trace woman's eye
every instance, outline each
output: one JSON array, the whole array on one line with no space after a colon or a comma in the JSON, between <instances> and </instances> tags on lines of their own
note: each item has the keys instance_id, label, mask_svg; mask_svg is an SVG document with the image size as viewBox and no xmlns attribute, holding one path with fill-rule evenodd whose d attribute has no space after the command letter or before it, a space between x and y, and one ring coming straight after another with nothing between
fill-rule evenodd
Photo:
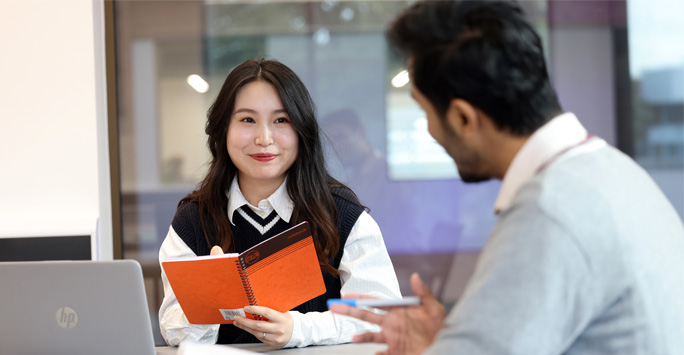
<instances>
[{"instance_id":1,"label":"woman's eye","mask_svg":"<svg viewBox=\"0 0 684 355\"><path fill-rule=\"evenodd\" d=\"M245 117L240 120L242 122L249 123L253 123L254 121L253 119L249 117Z\"/></svg>"},{"instance_id":2,"label":"woman's eye","mask_svg":"<svg viewBox=\"0 0 684 355\"><path fill-rule=\"evenodd\" d=\"M284 117L282 117L277 119L276 118L275 123L287 123L288 121L288 119Z\"/></svg>"}]
</instances>

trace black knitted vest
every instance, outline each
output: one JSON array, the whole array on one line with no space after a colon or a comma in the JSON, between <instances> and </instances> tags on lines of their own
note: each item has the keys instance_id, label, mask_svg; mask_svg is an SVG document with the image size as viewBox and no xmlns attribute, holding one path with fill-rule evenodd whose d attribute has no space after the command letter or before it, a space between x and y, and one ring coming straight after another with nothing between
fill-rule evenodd
<instances>
[{"instance_id":1,"label":"black knitted vest","mask_svg":"<svg viewBox=\"0 0 684 355\"><path fill-rule=\"evenodd\" d=\"M235 252L239 253L293 226L279 218L275 211L265 218L261 218L247 206L242 206L240 212L236 210L233 216L233 223L230 227L234 236ZM210 245L205 236L200 221L198 203L186 203L179 206L172 223L173 229L186 244L197 255L209 255L211 245L218 245L217 228L209 218L205 216L205 226ZM334 189L333 196L338 213L335 217L335 223L340 239L339 250L336 256L330 263L334 268L338 268L349 232L364 209L353 194L345 189ZM326 301L331 298L340 298L341 279L321 270L327 292L292 309L304 313L315 311L322 312L327 310ZM241 343L256 343L260 341L252 335L230 324L222 324L219 329L218 344ZM249 222L249 218L256 224L267 229L264 234ZM243 213L249 217L243 217Z\"/></svg>"}]
</instances>

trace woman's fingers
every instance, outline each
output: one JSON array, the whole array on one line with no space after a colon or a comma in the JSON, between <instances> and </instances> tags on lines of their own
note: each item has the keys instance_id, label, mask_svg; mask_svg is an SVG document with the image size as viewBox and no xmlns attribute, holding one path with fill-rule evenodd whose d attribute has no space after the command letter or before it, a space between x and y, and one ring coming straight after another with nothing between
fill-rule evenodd
<instances>
[{"instance_id":1,"label":"woman's fingers","mask_svg":"<svg viewBox=\"0 0 684 355\"><path fill-rule=\"evenodd\" d=\"M287 312L282 313L266 307L252 306L245 307L245 312L255 315L261 316L264 320L256 320L243 317L235 317L234 325L248 332L267 345L278 347L283 347L288 343L292 335L293 323L292 316Z\"/></svg>"}]
</instances>

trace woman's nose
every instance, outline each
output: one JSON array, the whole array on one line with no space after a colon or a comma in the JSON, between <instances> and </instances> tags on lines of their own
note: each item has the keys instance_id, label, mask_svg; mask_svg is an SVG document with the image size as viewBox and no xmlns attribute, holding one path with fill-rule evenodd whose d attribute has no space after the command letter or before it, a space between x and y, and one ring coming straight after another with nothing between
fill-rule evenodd
<instances>
[{"instance_id":1,"label":"woman's nose","mask_svg":"<svg viewBox=\"0 0 684 355\"><path fill-rule=\"evenodd\" d=\"M260 127L257 134L255 138L255 144L262 146L268 146L272 144L273 144L272 134L269 128L267 127Z\"/></svg>"}]
</instances>

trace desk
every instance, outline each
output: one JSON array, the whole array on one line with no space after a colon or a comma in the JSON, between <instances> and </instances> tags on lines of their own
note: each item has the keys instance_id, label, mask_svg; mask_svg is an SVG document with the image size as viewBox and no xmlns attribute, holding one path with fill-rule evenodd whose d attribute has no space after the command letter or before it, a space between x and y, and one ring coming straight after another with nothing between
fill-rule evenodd
<instances>
[{"instance_id":1,"label":"desk","mask_svg":"<svg viewBox=\"0 0 684 355\"><path fill-rule=\"evenodd\" d=\"M386 345L370 343L362 344L345 344L326 346L313 346L302 348L274 349L260 343L253 344L215 345L218 346L229 346L251 351L268 354L287 355L371 355L386 349ZM156 355L176 355L178 351L178 347L156 347Z\"/></svg>"}]
</instances>

